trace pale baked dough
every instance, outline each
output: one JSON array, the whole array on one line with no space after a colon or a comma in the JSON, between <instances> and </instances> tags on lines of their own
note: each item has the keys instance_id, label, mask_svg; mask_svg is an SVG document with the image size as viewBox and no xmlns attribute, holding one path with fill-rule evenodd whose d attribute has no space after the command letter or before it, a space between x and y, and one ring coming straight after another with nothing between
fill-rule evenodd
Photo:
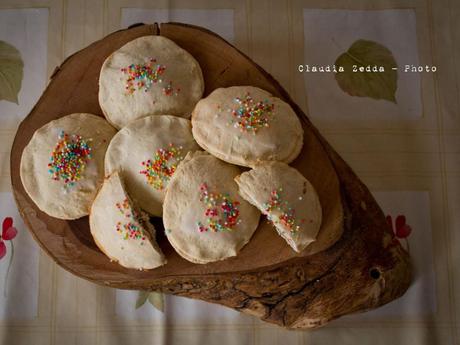
<instances>
[{"instance_id":1,"label":"pale baked dough","mask_svg":"<svg viewBox=\"0 0 460 345\"><path fill-rule=\"evenodd\" d=\"M300 252L316 240L322 221L322 210L318 196L313 186L300 172L284 163L278 162L270 162L259 165L235 178L239 188L239 192L242 197L260 210L274 225L278 232L296 252Z\"/></svg>"},{"instance_id":2,"label":"pale baked dough","mask_svg":"<svg viewBox=\"0 0 460 345\"><path fill-rule=\"evenodd\" d=\"M294 160L300 152L303 145L303 131L300 121L290 105L264 90L250 86L237 86L233 87L216 89L207 97L199 101L192 114L192 127L194 138L202 148L219 158L230 163L251 167L263 161L280 161L288 163ZM239 109L245 109L249 111L243 111L239 118L237 114ZM247 118L248 114L254 114L253 118ZM250 99L245 100L248 94Z\"/></svg>"},{"instance_id":3,"label":"pale baked dough","mask_svg":"<svg viewBox=\"0 0 460 345\"><path fill-rule=\"evenodd\" d=\"M143 210L157 216L162 216L162 206L170 175L174 173L175 168L189 151L194 151L199 149L191 133L191 125L189 120L173 116L163 115L154 115L139 119L131 122L114 136L107 150L105 161L106 177L115 171L119 171L124 181L129 194Z\"/></svg>"},{"instance_id":4,"label":"pale baked dough","mask_svg":"<svg viewBox=\"0 0 460 345\"><path fill-rule=\"evenodd\" d=\"M204 89L204 83L201 69L198 63L189 53L167 38L160 36L144 36L129 42L113 53L106 59L101 69L99 81L99 103L106 117L115 127L120 128L124 126L129 122L147 115L160 114L170 114L188 118L195 105L202 96ZM150 63L151 73L147 73L151 77L134 80L130 88L128 82L131 64L134 70L147 72L146 68ZM145 86L137 84L143 82ZM153 58L157 61L149 61ZM150 87L146 84L151 83Z\"/></svg>"},{"instance_id":5,"label":"pale baked dough","mask_svg":"<svg viewBox=\"0 0 460 345\"><path fill-rule=\"evenodd\" d=\"M104 157L108 144L116 131L104 118L94 115L82 113L78 113L65 116L59 119L50 122L36 131L28 144L24 149L21 159L20 174L23 186L30 197L41 210L51 216L63 219L76 219L88 215L90 207L98 189L104 178ZM58 142L62 131L70 136L79 135L86 141L91 149L91 156L88 160L80 179L72 185L66 184L63 179L54 180L53 175L49 170L50 157Z\"/></svg>"},{"instance_id":6,"label":"pale baked dough","mask_svg":"<svg viewBox=\"0 0 460 345\"><path fill-rule=\"evenodd\" d=\"M141 270L148 269L152 269L164 265L166 261L162 253L155 240L155 230L152 224L149 223L148 215L137 208L124 189L123 182L116 171L105 180L92 205L89 220L91 233L96 243L103 253L112 260L127 268L137 269Z\"/></svg>"},{"instance_id":7,"label":"pale baked dough","mask_svg":"<svg viewBox=\"0 0 460 345\"><path fill-rule=\"evenodd\" d=\"M187 155L172 178L166 193L163 212L163 221L167 237L174 248L182 257L192 262L202 264L220 260L237 255L240 250L250 239L258 225L260 214L256 208L251 205L238 195L237 186L233 180L240 172L239 168L228 164L204 152L194 152ZM230 205L230 203L238 203L238 217L233 219L225 218L222 204ZM212 221L222 225L226 219L229 226L217 228L223 231L213 231L211 224L207 221L210 217L205 214L208 208L211 213L215 211L216 215L211 217ZM205 184L209 199L213 197L214 206L207 205L202 189ZM227 194L227 202L222 198L223 194ZM200 225L207 230L200 231Z\"/></svg>"}]
</instances>

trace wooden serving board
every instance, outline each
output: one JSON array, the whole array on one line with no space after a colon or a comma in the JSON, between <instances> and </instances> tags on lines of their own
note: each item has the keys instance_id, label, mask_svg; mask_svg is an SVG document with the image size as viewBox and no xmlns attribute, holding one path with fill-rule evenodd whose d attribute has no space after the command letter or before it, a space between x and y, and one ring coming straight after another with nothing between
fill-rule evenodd
<instances>
[{"instance_id":1,"label":"wooden serving board","mask_svg":"<svg viewBox=\"0 0 460 345\"><path fill-rule=\"evenodd\" d=\"M221 304L285 327L300 328L316 327L345 314L377 307L402 295L411 283L411 269L408 254L401 247L388 227L384 215L367 189L348 166L324 139L286 92L270 75L231 45L215 34L202 28L178 23L155 25L141 25L113 33L70 57L53 73L50 83L35 107L19 127L13 145L11 156L11 176L14 193L21 215L38 243L59 265L78 276L100 284L118 288L161 291ZM181 258L173 249L165 237L161 219L152 220L158 231L158 241L169 262L165 266L149 271L129 270L109 261L96 246L90 234L87 216L71 222L53 218L40 211L25 192L18 174L22 152L36 130L50 121L71 113L84 112L103 115L98 103L98 81L100 68L106 57L132 39L146 35L161 35L171 39L194 56L202 67L206 86L205 96L216 88L238 85L251 85L260 87L290 103L302 121L305 133L304 146L300 155L292 165L304 174L316 188L323 208L323 221L317 241L300 254L295 254L263 217L254 236L237 257L205 265L193 264Z\"/></svg>"}]
</instances>

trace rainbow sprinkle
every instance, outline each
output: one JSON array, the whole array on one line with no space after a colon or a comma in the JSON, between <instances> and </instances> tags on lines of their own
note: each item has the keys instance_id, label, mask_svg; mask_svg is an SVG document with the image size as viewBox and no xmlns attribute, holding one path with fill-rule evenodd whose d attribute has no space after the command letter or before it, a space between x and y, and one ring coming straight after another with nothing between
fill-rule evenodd
<instances>
[{"instance_id":1,"label":"rainbow sprinkle","mask_svg":"<svg viewBox=\"0 0 460 345\"><path fill-rule=\"evenodd\" d=\"M140 224L140 215L130 207L129 202L126 197L122 202L116 203L116 206L122 215L130 220L127 223L117 222L116 227L116 231L121 234L124 240L132 239L141 240L141 246L146 239L146 238L142 229L139 224Z\"/></svg>"},{"instance_id":2,"label":"rainbow sprinkle","mask_svg":"<svg viewBox=\"0 0 460 345\"><path fill-rule=\"evenodd\" d=\"M154 187L155 189L160 190L164 189L165 185L169 180L176 170L179 163L183 158L182 152L183 146L176 147L174 144L170 143L168 148L164 149L163 148L157 149L152 160L149 160L141 162L143 169L139 173L145 175L148 184Z\"/></svg>"},{"instance_id":3,"label":"rainbow sprinkle","mask_svg":"<svg viewBox=\"0 0 460 345\"><path fill-rule=\"evenodd\" d=\"M145 93L150 89L153 84L164 82L160 77L166 72L166 66L155 63L158 61L154 58L150 58L146 64L132 64L125 68L121 68L121 72L128 75L125 87L126 93L131 95L137 90L144 89ZM162 89L165 96L179 95L180 88L173 88L172 81L169 81L167 85Z\"/></svg>"},{"instance_id":4,"label":"rainbow sprinkle","mask_svg":"<svg viewBox=\"0 0 460 345\"><path fill-rule=\"evenodd\" d=\"M200 232L205 232L210 231L214 232L231 231L234 226L240 223L238 205L241 204L237 201L232 201L228 194L213 193L209 192L207 184L203 183L200 187L200 199L206 206L205 214L207 223L206 225L199 221L196 223Z\"/></svg>"},{"instance_id":5,"label":"rainbow sprinkle","mask_svg":"<svg viewBox=\"0 0 460 345\"><path fill-rule=\"evenodd\" d=\"M267 216L268 219L274 223L280 223L287 228L288 228L291 233L297 233L300 229L300 225L296 222L295 215L295 210L289 206L287 201L282 202L281 198L282 188L278 188L271 192L269 201L262 205L264 212ZM273 212L281 213L279 216L274 215ZM305 222L305 218L300 221L301 224Z\"/></svg>"},{"instance_id":6,"label":"rainbow sprinkle","mask_svg":"<svg viewBox=\"0 0 460 345\"><path fill-rule=\"evenodd\" d=\"M235 97L234 102L238 104L238 107L232 111L233 118L231 122L235 128L239 128L241 131L252 132L254 135L260 128L269 127L269 120L273 115L274 105L267 100L257 102L248 94L243 98Z\"/></svg>"},{"instance_id":7,"label":"rainbow sprinkle","mask_svg":"<svg viewBox=\"0 0 460 345\"><path fill-rule=\"evenodd\" d=\"M163 87L163 94L166 96L173 96L171 95L177 96L180 91L180 88L178 88L174 89L172 85L172 84L171 80L167 85L166 87Z\"/></svg>"},{"instance_id":8,"label":"rainbow sprinkle","mask_svg":"<svg viewBox=\"0 0 460 345\"><path fill-rule=\"evenodd\" d=\"M85 140L79 135L69 135L62 131L61 131L58 137L59 138L58 142L52 152L50 158L48 165L48 172L52 175L52 179L58 181L63 179L66 188L72 187L77 181L81 179L83 173L88 162L91 157L91 149L88 142L92 140Z\"/></svg>"},{"instance_id":9,"label":"rainbow sprinkle","mask_svg":"<svg viewBox=\"0 0 460 345\"><path fill-rule=\"evenodd\" d=\"M137 86L137 90L141 90L143 88L146 93L154 83L162 83L161 75L163 75L166 69L165 65L156 64L156 59L150 58L146 64L132 64L125 68L121 68L121 70L124 74L128 74L125 89L128 94L133 94Z\"/></svg>"}]
</instances>

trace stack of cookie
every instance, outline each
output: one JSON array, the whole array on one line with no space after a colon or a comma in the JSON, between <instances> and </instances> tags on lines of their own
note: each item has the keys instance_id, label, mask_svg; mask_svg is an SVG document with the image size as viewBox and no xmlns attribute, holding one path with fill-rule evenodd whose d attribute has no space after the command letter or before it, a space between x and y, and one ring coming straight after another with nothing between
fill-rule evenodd
<instances>
[{"instance_id":1,"label":"stack of cookie","mask_svg":"<svg viewBox=\"0 0 460 345\"><path fill-rule=\"evenodd\" d=\"M37 130L23 153L21 161L21 178L26 191L41 210L56 218L75 219L88 215L91 232L96 243L104 254L124 267L143 270L156 268L167 262L155 239L156 231L148 216L162 216L166 237L179 255L191 262L204 264L235 256L250 240L258 226L261 213L272 223L279 234L295 252L300 252L316 240L322 221L322 210L316 190L301 173L289 165L299 154L303 145L303 129L297 116L289 104L256 87L240 86L216 89L203 99L204 81L199 64L192 56L169 39L159 36L145 36L129 42L107 58L101 69L99 83L99 103L106 119L90 114L71 114L49 123Z\"/></svg>"}]
</instances>

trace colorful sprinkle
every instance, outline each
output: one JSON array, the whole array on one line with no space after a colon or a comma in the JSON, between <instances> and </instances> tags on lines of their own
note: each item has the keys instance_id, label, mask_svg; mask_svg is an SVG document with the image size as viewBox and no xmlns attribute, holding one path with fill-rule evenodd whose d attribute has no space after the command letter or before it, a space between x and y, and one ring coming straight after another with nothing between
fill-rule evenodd
<instances>
[{"instance_id":1,"label":"colorful sprinkle","mask_svg":"<svg viewBox=\"0 0 460 345\"><path fill-rule=\"evenodd\" d=\"M243 98L235 97L234 102L238 104L237 108L231 111L233 117L231 123L235 128L239 128L243 132L252 132L254 135L260 128L269 127L269 120L273 115L274 105L267 100L257 102L248 94Z\"/></svg>"},{"instance_id":2,"label":"colorful sprinkle","mask_svg":"<svg viewBox=\"0 0 460 345\"><path fill-rule=\"evenodd\" d=\"M127 94L133 94L137 90L143 90L146 92L151 88L153 84L159 83L163 83L163 79L161 79L166 70L166 66L156 63L157 59L150 58L146 64L132 64L125 68L121 68L121 70L124 74L128 74L128 77L126 81L125 89ZM165 96L169 96L178 95L180 88L174 88L172 85L172 81L169 81L167 85L162 89Z\"/></svg>"},{"instance_id":3,"label":"colorful sprinkle","mask_svg":"<svg viewBox=\"0 0 460 345\"><path fill-rule=\"evenodd\" d=\"M238 205L241 204L237 201L232 201L228 194L215 193L209 192L207 184L203 183L200 187L200 199L207 207L204 214L206 218L206 225L199 221L196 223L200 232L205 232L210 231L214 232L231 231L234 226L240 223Z\"/></svg>"},{"instance_id":4,"label":"colorful sprinkle","mask_svg":"<svg viewBox=\"0 0 460 345\"><path fill-rule=\"evenodd\" d=\"M176 170L179 163L183 158L182 152L183 146L176 147L174 144L170 143L167 149L162 149L164 148L157 149L152 160L151 159L141 162L143 169L139 173L145 175L148 184L154 187L155 189L160 190L164 189L165 185L169 180Z\"/></svg>"},{"instance_id":5,"label":"colorful sprinkle","mask_svg":"<svg viewBox=\"0 0 460 345\"><path fill-rule=\"evenodd\" d=\"M172 84L171 80L166 87L163 87L163 94L166 96L177 96L180 91L180 88L178 88L174 89L172 85Z\"/></svg>"},{"instance_id":6,"label":"colorful sprinkle","mask_svg":"<svg viewBox=\"0 0 460 345\"><path fill-rule=\"evenodd\" d=\"M128 94L133 94L137 86L137 90L145 89L144 90L146 93L154 83L160 83L163 81L160 77L165 73L166 67L160 64L156 64L156 59L150 58L146 64L132 64L125 68L120 69L124 74L128 74L125 89Z\"/></svg>"},{"instance_id":7,"label":"colorful sprinkle","mask_svg":"<svg viewBox=\"0 0 460 345\"><path fill-rule=\"evenodd\" d=\"M63 180L66 188L72 187L82 176L86 166L91 157L91 149L89 145L89 140L85 140L79 135L69 135L62 131L61 131L58 137L59 139L51 154L49 163L48 164L49 172L55 181Z\"/></svg>"},{"instance_id":8,"label":"colorful sprinkle","mask_svg":"<svg viewBox=\"0 0 460 345\"><path fill-rule=\"evenodd\" d=\"M144 232L140 225L141 221L141 216L134 210L130 207L129 202L126 197L122 202L116 203L116 206L122 215L130 221L123 223L121 221L117 222L116 231L121 234L124 240L132 239L141 240L141 246L146 239Z\"/></svg>"},{"instance_id":9,"label":"colorful sprinkle","mask_svg":"<svg viewBox=\"0 0 460 345\"><path fill-rule=\"evenodd\" d=\"M128 199L126 197L123 201L123 202L116 203L116 206L120 213L124 216L128 218L131 216L131 210Z\"/></svg>"},{"instance_id":10,"label":"colorful sprinkle","mask_svg":"<svg viewBox=\"0 0 460 345\"><path fill-rule=\"evenodd\" d=\"M268 202L262 205L264 212L267 216L268 219L274 223L280 223L287 228L288 228L291 233L297 233L300 229L300 225L296 222L295 211L292 207L290 207L287 201L282 202L281 196L283 189L279 188L272 191ZM305 222L305 218L300 221L301 224Z\"/></svg>"}]
</instances>

